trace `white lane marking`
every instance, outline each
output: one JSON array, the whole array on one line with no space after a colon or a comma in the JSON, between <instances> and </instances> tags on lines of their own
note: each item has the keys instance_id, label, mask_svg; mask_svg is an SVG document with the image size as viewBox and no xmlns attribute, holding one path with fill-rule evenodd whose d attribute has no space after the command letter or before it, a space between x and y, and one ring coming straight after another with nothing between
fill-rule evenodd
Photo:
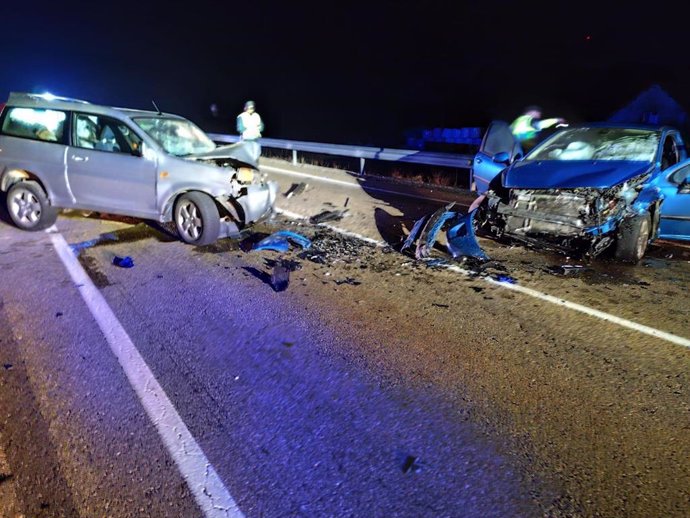
<instances>
[{"instance_id":1,"label":"white lane marking","mask_svg":"<svg viewBox=\"0 0 690 518\"><path fill-rule=\"evenodd\" d=\"M321 176L298 172L272 166L261 166L261 169L265 169L280 173L301 177L310 178L322 182L345 186L361 190L365 189L358 183L353 183L329 178L321 177ZM413 194L367 186L366 190L401 196L409 197L421 200L429 200L445 204L449 202L449 200L443 200L426 196L421 196Z\"/></svg>"},{"instance_id":2,"label":"white lane marking","mask_svg":"<svg viewBox=\"0 0 690 518\"><path fill-rule=\"evenodd\" d=\"M489 277L482 277L483 280L495 286L515 291L534 298L560 306L645 334L679 345L690 348L690 339L666 332L598 310L519 285L493 279ZM388 244L333 226L326 225L331 230L367 241L383 247ZM292 219L307 219L306 217L292 212L276 208L276 211ZM442 265L447 269L468 276L470 272L455 265Z\"/></svg>"},{"instance_id":3,"label":"white lane marking","mask_svg":"<svg viewBox=\"0 0 690 518\"><path fill-rule=\"evenodd\" d=\"M138 397L189 487L205 517L210 518L243 518L243 514L230 494L217 473L188 429L128 335L99 291L83 269L62 235L57 232L54 226L47 230L55 249L104 335Z\"/></svg>"}]
</instances>

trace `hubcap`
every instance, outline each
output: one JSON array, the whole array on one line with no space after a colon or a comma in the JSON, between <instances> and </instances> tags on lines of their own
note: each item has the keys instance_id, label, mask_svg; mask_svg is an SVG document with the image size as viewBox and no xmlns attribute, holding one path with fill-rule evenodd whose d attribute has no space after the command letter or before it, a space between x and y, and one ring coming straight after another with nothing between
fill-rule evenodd
<instances>
[{"instance_id":1,"label":"hubcap","mask_svg":"<svg viewBox=\"0 0 690 518\"><path fill-rule=\"evenodd\" d=\"M196 205L190 201L183 201L178 208L177 217L177 225L179 230L187 240L197 241L201 235L203 228L203 223Z\"/></svg>"},{"instance_id":2,"label":"hubcap","mask_svg":"<svg viewBox=\"0 0 690 518\"><path fill-rule=\"evenodd\" d=\"M10 209L15 219L23 225L29 227L36 225L39 222L41 214L41 207L38 199L33 193L25 189L17 189L10 203Z\"/></svg>"}]
</instances>

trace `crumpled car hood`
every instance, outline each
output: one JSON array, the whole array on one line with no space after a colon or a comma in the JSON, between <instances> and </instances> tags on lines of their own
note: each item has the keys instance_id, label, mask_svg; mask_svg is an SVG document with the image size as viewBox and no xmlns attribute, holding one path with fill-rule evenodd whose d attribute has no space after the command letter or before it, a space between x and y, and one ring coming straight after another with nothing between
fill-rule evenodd
<instances>
[{"instance_id":1,"label":"crumpled car hood","mask_svg":"<svg viewBox=\"0 0 690 518\"><path fill-rule=\"evenodd\" d=\"M209 152L203 153L187 155L183 158L193 160L211 160L226 159L236 163L236 165L243 165L258 170L258 166L255 147L257 144L253 142L238 142L233 144L218 147Z\"/></svg>"},{"instance_id":2,"label":"crumpled car hood","mask_svg":"<svg viewBox=\"0 0 690 518\"><path fill-rule=\"evenodd\" d=\"M534 189L609 188L638 176L644 173L652 167L649 162L633 161L570 161L545 160L543 161L525 161L516 163L506 171L503 181L505 187L514 188Z\"/></svg>"}]
</instances>

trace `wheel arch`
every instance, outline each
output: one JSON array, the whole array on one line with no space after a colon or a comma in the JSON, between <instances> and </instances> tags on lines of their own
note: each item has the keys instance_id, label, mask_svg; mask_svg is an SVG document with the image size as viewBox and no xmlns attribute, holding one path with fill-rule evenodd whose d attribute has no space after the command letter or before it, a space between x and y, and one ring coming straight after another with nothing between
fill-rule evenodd
<instances>
[{"instance_id":1,"label":"wheel arch","mask_svg":"<svg viewBox=\"0 0 690 518\"><path fill-rule=\"evenodd\" d=\"M205 191L198 189L183 189L172 194L166 201L163 206L161 213L161 222L170 222L173 218L173 210L176 202L181 196L188 193L195 192L208 196L215 204L221 217L229 216L239 224L244 224L244 212L240 204L232 197L216 197Z\"/></svg>"}]
</instances>

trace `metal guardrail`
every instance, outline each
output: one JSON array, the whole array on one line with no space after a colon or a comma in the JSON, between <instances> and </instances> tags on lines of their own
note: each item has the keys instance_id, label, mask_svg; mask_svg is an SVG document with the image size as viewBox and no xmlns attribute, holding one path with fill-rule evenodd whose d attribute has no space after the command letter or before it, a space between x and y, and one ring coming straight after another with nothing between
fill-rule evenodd
<instances>
[{"instance_id":1,"label":"metal guardrail","mask_svg":"<svg viewBox=\"0 0 690 518\"><path fill-rule=\"evenodd\" d=\"M292 163L297 166L297 151L360 158L360 174L364 174L365 160L368 159L400 162L427 165L434 165L466 169L470 169L473 156L447 153L387 148L381 148L320 143L301 141L295 141L263 138L259 141L262 147L288 150L292 150ZM209 137L216 142L233 143L239 141L239 136L235 135L216 134L210 133Z\"/></svg>"}]
</instances>

